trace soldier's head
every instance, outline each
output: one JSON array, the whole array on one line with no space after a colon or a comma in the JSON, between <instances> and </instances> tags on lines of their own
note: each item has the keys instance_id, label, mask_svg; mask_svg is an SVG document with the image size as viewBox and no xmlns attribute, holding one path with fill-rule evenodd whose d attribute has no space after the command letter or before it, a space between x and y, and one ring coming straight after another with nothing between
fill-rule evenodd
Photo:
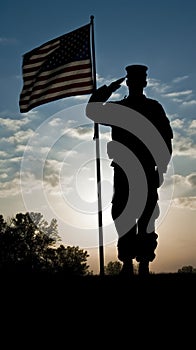
<instances>
[{"instance_id":1,"label":"soldier's head","mask_svg":"<svg viewBox=\"0 0 196 350\"><path fill-rule=\"evenodd\" d=\"M130 90L133 89L140 90L146 87L147 83L147 73L148 67L144 65L134 64L136 65L130 65L125 68L127 72L126 79L126 83L128 87Z\"/></svg>"}]
</instances>

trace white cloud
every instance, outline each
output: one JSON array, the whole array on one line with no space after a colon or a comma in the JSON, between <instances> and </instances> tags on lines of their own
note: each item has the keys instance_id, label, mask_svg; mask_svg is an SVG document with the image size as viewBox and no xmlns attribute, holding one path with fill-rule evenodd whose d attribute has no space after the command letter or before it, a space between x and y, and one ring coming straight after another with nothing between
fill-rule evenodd
<instances>
[{"instance_id":1,"label":"white cloud","mask_svg":"<svg viewBox=\"0 0 196 350\"><path fill-rule=\"evenodd\" d=\"M196 198L196 173L194 172L184 176L179 174L175 174L166 177L163 187L164 188L160 190L163 192L173 194L170 196L172 203L179 206L186 205L188 208L188 202L190 205L190 207L192 207L194 202L192 198ZM182 199L186 199L187 200L182 200Z\"/></svg>"},{"instance_id":2,"label":"white cloud","mask_svg":"<svg viewBox=\"0 0 196 350\"><path fill-rule=\"evenodd\" d=\"M175 97L188 96L186 95L190 96L188 95L192 94L192 90L184 90L186 91L172 92L165 94L165 96L169 97L173 97L171 98Z\"/></svg>"},{"instance_id":3,"label":"white cloud","mask_svg":"<svg viewBox=\"0 0 196 350\"><path fill-rule=\"evenodd\" d=\"M194 210L196 210L196 196L194 197L184 197L176 198L172 201L172 205L176 207L189 209Z\"/></svg>"},{"instance_id":4,"label":"white cloud","mask_svg":"<svg viewBox=\"0 0 196 350\"><path fill-rule=\"evenodd\" d=\"M56 152L56 158L60 160L62 160L64 165L69 165L63 160L66 159L68 157L74 157L79 153L75 150L62 150L64 151L60 151Z\"/></svg>"},{"instance_id":5,"label":"white cloud","mask_svg":"<svg viewBox=\"0 0 196 350\"><path fill-rule=\"evenodd\" d=\"M58 126L62 125L62 119L60 118L54 118L50 121L49 122L48 124L54 127L58 127Z\"/></svg>"},{"instance_id":6,"label":"white cloud","mask_svg":"<svg viewBox=\"0 0 196 350\"><path fill-rule=\"evenodd\" d=\"M0 150L0 158L3 157L7 157L8 155L9 154L5 151Z\"/></svg>"},{"instance_id":7,"label":"white cloud","mask_svg":"<svg viewBox=\"0 0 196 350\"><path fill-rule=\"evenodd\" d=\"M44 176L44 180L47 184L48 183L53 187L54 187L58 186L59 182L59 175L54 173L49 174Z\"/></svg>"},{"instance_id":8,"label":"white cloud","mask_svg":"<svg viewBox=\"0 0 196 350\"><path fill-rule=\"evenodd\" d=\"M192 128L196 128L196 119L194 120L192 120L189 127Z\"/></svg>"},{"instance_id":9,"label":"white cloud","mask_svg":"<svg viewBox=\"0 0 196 350\"><path fill-rule=\"evenodd\" d=\"M89 138L92 138L93 132L92 128L86 127L84 127L80 126L82 127L67 129L66 131L66 135L70 136L69 137L78 139L83 140L89 140Z\"/></svg>"},{"instance_id":10,"label":"white cloud","mask_svg":"<svg viewBox=\"0 0 196 350\"><path fill-rule=\"evenodd\" d=\"M172 128L176 128L179 129L183 128L184 124L184 120L178 118L173 120L172 119L171 123L170 123Z\"/></svg>"},{"instance_id":11,"label":"white cloud","mask_svg":"<svg viewBox=\"0 0 196 350\"><path fill-rule=\"evenodd\" d=\"M8 161L8 162L15 163L20 163L22 159L22 157L12 157L14 158L10 158Z\"/></svg>"},{"instance_id":12,"label":"white cloud","mask_svg":"<svg viewBox=\"0 0 196 350\"><path fill-rule=\"evenodd\" d=\"M47 173L51 174L50 173L54 172L58 173L62 167L62 165L63 163L58 161L55 159L47 159L44 164L44 168L45 174Z\"/></svg>"},{"instance_id":13,"label":"white cloud","mask_svg":"<svg viewBox=\"0 0 196 350\"><path fill-rule=\"evenodd\" d=\"M7 173L3 173L1 174L0 175L0 179L4 179L8 178L8 177Z\"/></svg>"},{"instance_id":14,"label":"white cloud","mask_svg":"<svg viewBox=\"0 0 196 350\"><path fill-rule=\"evenodd\" d=\"M181 82L188 78L186 75L182 77L178 77L171 81L171 83L164 83L156 79L150 79L148 80L147 91L150 90L151 94L154 98L158 98L163 97L164 99L168 99L167 103L169 104L171 102L175 103L177 109L180 105L186 107L190 107L195 105L196 101L193 96L193 90L191 89L184 89L180 86ZM179 91L176 91L176 84L178 84L179 86ZM175 85L175 91L174 88L174 83Z\"/></svg>"},{"instance_id":15,"label":"white cloud","mask_svg":"<svg viewBox=\"0 0 196 350\"><path fill-rule=\"evenodd\" d=\"M174 187L173 198L190 197L196 196L196 173L192 173L190 174L185 176L178 174L172 175L170 180L174 185Z\"/></svg>"},{"instance_id":16,"label":"white cloud","mask_svg":"<svg viewBox=\"0 0 196 350\"><path fill-rule=\"evenodd\" d=\"M23 153L25 151L26 147L26 145L17 145L15 149L16 152L22 152Z\"/></svg>"},{"instance_id":17,"label":"white cloud","mask_svg":"<svg viewBox=\"0 0 196 350\"><path fill-rule=\"evenodd\" d=\"M185 80L189 78L189 76L188 75L184 75L186 76L178 77L172 80L173 83L180 83L180 82Z\"/></svg>"},{"instance_id":18,"label":"white cloud","mask_svg":"<svg viewBox=\"0 0 196 350\"><path fill-rule=\"evenodd\" d=\"M17 120L18 119L5 118L0 118L0 126L4 127L8 130L12 131L16 131L18 130L22 127L30 122L29 118L27 117Z\"/></svg>"},{"instance_id":19,"label":"white cloud","mask_svg":"<svg viewBox=\"0 0 196 350\"><path fill-rule=\"evenodd\" d=\"M16 173L14 179L11 180L6 182L7 181L1 182L0 193L0 198L4 198L11 197L15 196L20 193L20 182L19 173Z\"/></svg>"},{"instance_id":20,"label":"white cloud","mask_svg":"<svg viewBox=\"0 0 196 350\"><path fill-rule=\"evenodd\" d=\"M196 158L196 145L191 137L187 136L183 136L181 133L174 131L173 148L173 156L184 156ZM183 130L184 132L184 129Z\"/></svg>"},{"instance_id":21,"label":"white cloud","mask_svg":"<svg viewBox=\"0 0 196 350\"><path fill-rule=\"evenodd\" d=\"M189 175L186 177L186 179L188 183L189 184L194 187L196 187L196 173L193 173Z\"/></svg>"},{"instance_id":22,"label":"white cloud","mask_svg":"<svg viewBox=\"0 0 196 350\"><path fill-rule=\"evenodd\" d=\"M174 131L174 145L175 150L179 147L176 147L180 145L180 150L182 147L181 148L182 140L184 144L183 147L183 149L188 147L186 146L190 146L195 149L195 144L194 135L196 135L196 120L188 120L176 118L176 119L171 120L170 125L171 123L171 126Z\"/></svg>"},{"instance_id":23,"label":"white cloud","mask_svg":"<svg viewBox=\"0 0 196 350\"><path fill-rule=\"evenodd\" d=\"M187 101L183 101L182 105L183 103L183 106L192 106L196 105L196 100L192 100L194 99Z\"/></svg>"},{"instance_id":24,"label":"white cloud","mask_svg":"<svg viewBox=\"0 0 196 350\"><path fill-rule=\"evenodd\" d=\"M17 132L13 135L12 136L4 137L1 140L1 142L6 142L11 144L22 143L28 141L30 137L32 137L34 135L34 131L31 129L27 129L29 130L21 130Z\"/></svg>"},{"instance_id":25,"label":"white cloud","mask_svg":"<svg viewBox=\"0 0 196 350\"><path fill-rule=\"evenodd\" d=\"M162 83L162 82L156 79L153 79L149 78L147 82L148 82L147 87L148 88L152 89L154 92L160 94L158 95L163 94L166 92L171 88L170 85L166 84L167 83Z\"/></svg>"},{"instance_id":26,"label":"white cloud","mask_svg":"<svg viewBox=\"0 0 196 350\"><path fill-rule=\"evenodd\" d=\"M46 146L44 147L40 147L40 153L43 155L48 154L51 149L49 149L51 148ZM29 148L28 149L29 151ZM33 148L32 149L33 151Z\"/></svg>"}]
</instances>

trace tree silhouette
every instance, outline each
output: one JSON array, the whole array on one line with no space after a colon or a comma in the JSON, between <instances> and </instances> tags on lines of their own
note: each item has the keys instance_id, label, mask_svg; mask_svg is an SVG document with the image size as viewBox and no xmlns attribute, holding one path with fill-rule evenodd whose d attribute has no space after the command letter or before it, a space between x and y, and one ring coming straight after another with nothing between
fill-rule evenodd
<instances>
[{"instance_id":1,"label":"tree silhouette","mask_svg":"<svg viewBox=\"0 0 196 350\"><path fill-rule=\"evenodd\" d=\"M118 261L110 261L105 267L105 274L108 275L118 275L120 272L122 267L122 263Z\"/></svg>"},{"instance_id":2,"label":"tree silhouette","mask_svg":"<svg viewBox=\"0 0 196 350\"><path fill-rule=\"evenodd\" d=\"M194 266L189 265L188 266L184 266L180 269L178 269L178 273L196 273L196 269L194 268L192 267Z\"/></svg>"},{"instance_id":3,"label":"tree silhouette","mask_svg":"<svg viewBox=\"0 0 196 350\"><path fill-rule=\"evenodd\" d=\"M89 267L86 262L89 256L87 252L81 249L80 250L78 246L74 247L68 246L66 248L62 245L60 245L55 251L51 249L50 252L54 252L55 257L53 258L53 262L55 262L54 270L56 271L65 273L67 275L80 275L80 276L88 274L88 269Z\"/></svg>"},{"instance_id":4,"label":"tree silhouette","mask_svg":"<svg viewBox=\"0 0 196 350\"><path fill-rule=\"evenodd\" d=\"M107 265L104 268L105 274L108 275L118 275L120 272L122 268L122 262L118 261L109 261ZM134 273L137 274L138 274L138 266L135 264L133 264Z\"/></svg>"},{"instance_id":5,"label":"tree silhouette","mask_svg":"<svg viewBox=\"0 0 196 350\"><path fill-rule=\"evenodd\" d=\"M58 226L56 218L51 220L50 224L44 219L42 214L33 212L24 214L20 213L10 219L9 224L5 221L2 215L0 215L0 271L23 272L46 272L55 273L60 272L71 275L85 275L88 271L88 266L86 262L88 256L87 252L82 250L77 247L69 247L65 248L61 243L60 247L58 244L61 240L58 234Z\"/></svg>"}]
</instances>

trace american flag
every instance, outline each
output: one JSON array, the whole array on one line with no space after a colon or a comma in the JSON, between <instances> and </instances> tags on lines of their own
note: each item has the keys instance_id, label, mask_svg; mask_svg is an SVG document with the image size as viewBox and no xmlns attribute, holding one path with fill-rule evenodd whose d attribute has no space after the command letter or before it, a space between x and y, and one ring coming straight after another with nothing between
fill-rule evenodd
<instances>
[{"instance_id":1,"label":"american flag","mask_svg":"<svg viewBox=\"0 0 196 350\"><path fill-rule=\"evenodd\" d=\"M35 107L52 101L71 96L89 94L93 92L92 63L91 59L90 30L90 23L75 30L50 41L24 54L22 67L23 77L23 86L19 103L21 113L27 112Z\"/></svg>"}]
</instances>

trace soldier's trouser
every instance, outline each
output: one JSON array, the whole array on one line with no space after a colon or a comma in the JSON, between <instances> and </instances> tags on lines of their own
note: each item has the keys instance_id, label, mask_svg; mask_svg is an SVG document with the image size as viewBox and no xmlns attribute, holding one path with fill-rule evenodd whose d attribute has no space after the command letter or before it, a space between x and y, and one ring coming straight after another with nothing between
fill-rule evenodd
<instances>
[{"instance_id":1,"label":"soldier's trouser","mask_svg":"<svg viewBox=\"0 0 196 350\"><path fill-rule=\"evenodd\" d=\"M131 211L129 214L130 228L125 232L119 223L118 219L125 208L128 199L129 191L129 184L124 172L118 172L114 172L114 195L112 201L112 210L111 212L118 235L118 258L122 261L128 258L135 259L138 261L145 259L149 261L153 261L155 257L155 253L154 252L157 246L157 240L158 236L155 232L155 221L159 214L158 202L157 185L154 174L147 176L148 188L147 201L144 209L139 218L133 217Z\"/></svg>"}]
</instances>

